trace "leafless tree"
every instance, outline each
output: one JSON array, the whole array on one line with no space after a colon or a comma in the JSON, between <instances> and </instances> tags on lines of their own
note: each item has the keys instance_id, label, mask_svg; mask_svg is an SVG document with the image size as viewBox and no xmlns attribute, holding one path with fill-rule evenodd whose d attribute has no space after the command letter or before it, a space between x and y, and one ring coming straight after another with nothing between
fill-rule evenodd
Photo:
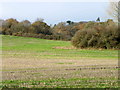
<instances>
[{"instance_id":1,"label":"leafless tree","mask_svg":"<svg viewBox=\"0 0 120 90\"><path fill-rule=\"evenodd\" d=\"M42 18L37 18L36 21L44 22L43 21L45 20Z\"/></svg>"},{"instance_id":2,"label":"leafless tree","mask_svg":"<svg viewBox=\"0 0 120 90\"><path fill-rule=\"evenodd\" d=\"M120 22L120 0L113 0L115 1L111 0L113 1L110 0L110 2L109 7L107 11L109 15L113 17L115 21Z\"/></svg>"}]
</instances>

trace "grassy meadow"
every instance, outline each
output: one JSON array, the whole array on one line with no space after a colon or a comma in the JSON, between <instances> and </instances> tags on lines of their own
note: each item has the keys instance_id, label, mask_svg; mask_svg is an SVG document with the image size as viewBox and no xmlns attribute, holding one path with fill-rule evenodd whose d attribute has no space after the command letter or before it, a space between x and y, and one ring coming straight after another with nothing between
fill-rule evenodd
<instances>
[{"instance_id":1,"label":"grassy meadow","mask_svg":"<svg viewBox=\"0 0 120 90\"><path fill-rule=\"evenodd\" d=\"M112 50L92 49L77 49L73 47L69 41L62 41L48 40L35 38L21 37L16 36L2 35L2 83L1 87L8 88L117 88L119 87L117 82L118 78L118 50Z\"/></svg>"}]
</instances>

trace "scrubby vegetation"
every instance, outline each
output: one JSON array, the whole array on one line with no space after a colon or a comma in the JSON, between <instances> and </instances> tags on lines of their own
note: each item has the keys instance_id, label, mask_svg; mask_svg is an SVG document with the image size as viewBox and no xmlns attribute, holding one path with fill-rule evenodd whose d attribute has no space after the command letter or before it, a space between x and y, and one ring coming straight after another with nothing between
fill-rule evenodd
<instances>
[{"instance_id":1,"label":"scrubby vegetation","mask_svg":"<svg viewBox=\"0 0 120 90\"><path fill-rule=\"evenodd\" d=\"M111 49L115 48L113 49L120 49L120 39L119 41L120 35L120 28L119 30L118 25L117 25L111 20L106 21L108 22L97 22L99 23L91 22L87 23L83 29L78 31L72 39L72 45L78 48L94 48L92 47L97 48Z\"/></svg>"},{"instance_id":2,"label":"scrubby vegetation","mask_svg":"<svg viewBox=\"0 0 120 90\"><path fill-rule=\"evenodd\" d=\"M53 26L46 25L48 24L42 21L44 20L39 20L39 19L32 23L30 21L26 20L20 22L15 19L11 18L10 19L4 20L0 20L1 25L0 26L0 33L6 35L20 36L27 37L32 37L44 39L57 40L59 40L72 41L72 45L78 48L97 48L112 49L110 48L119 49L120 47L120 39L119 41L120 35L120 31L118 28L118 26L113 20L109 19L108 21L104 22L91 22L93 21L87 22L73 22L71 21L61 22L56 25L56 24Z\"/></svg>"}]
</instances>

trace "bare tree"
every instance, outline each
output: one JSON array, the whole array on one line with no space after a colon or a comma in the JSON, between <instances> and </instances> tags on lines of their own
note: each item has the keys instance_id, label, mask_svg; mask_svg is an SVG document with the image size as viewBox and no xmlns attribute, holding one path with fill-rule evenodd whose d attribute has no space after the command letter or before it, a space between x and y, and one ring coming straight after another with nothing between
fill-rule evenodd
<instances>
[{"instance_id":1,"label":"bare tree","mask_svg":"<svg viewBox=\"0 0 120 90\"><path fill-rule=\"evenodd\" d=\"M2 19L0 19L0 26L2 26L2 25L5 21Z\"/></svg>"},{"instance_id":2,"label":"bare tree","mask_svg":"<svg viewBox=\"0 0 120 90\"><path fill-rule=\"evenodd\" d=\"M37 18L36 21L44 22L43 21L45 20L42 18Z\"/></svg>"},{"instance_id":3,"label":"bare tree","mask_svg":"<svg viewBox=\"0 0 120 90\"><path fill-rule=\"evenodd\" d=\"M120 22L120 0L115 0L113 3L113 0L112 1L110 0L110 2L108 10L107 10L109 15L113 17L117 22Z\"/></svg>"},{"instance_id":4,"label":"bare tree","mask_svg":"<svg viewBox=\"0 0 120 90\"><path fill-rule=\"evenodd\" d=\"M27 20L25 20L19 23L23 24L25 27L29 27L31 24L31 22Z\"/></svg>"}]
</instances>

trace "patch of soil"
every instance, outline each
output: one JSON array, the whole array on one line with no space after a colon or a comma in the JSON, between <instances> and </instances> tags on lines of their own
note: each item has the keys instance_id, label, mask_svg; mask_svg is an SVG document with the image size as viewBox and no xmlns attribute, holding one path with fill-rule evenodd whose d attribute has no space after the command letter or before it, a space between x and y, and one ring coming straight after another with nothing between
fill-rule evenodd
<instances>
[{"instance_id":1,"label":"patch of soil","mask_svg":"<svg viewBox=\"0 0 120 90\"><path fill-rule=\"evenodd\" d=\"M75 49L88 50L101 50L99 51L104 50L106 49L103 48L77 48L72 46L70 47L65 46L67 47L62 47L56 46L58 47L53 47L53 49ZM117 49L108 49L111 50L119 50Z\"/></svg>"},{"instance_id":2,"label":"patch of soil","mask_svg":"<svg viewBox=\"0 0 120 90\"><path fill-rule=\"evenodd\" d=\"M72 47L61 47L57 46L59 47L53 47L53 49L76 49L78 48Z\"/></svg>"}]
</instances>

